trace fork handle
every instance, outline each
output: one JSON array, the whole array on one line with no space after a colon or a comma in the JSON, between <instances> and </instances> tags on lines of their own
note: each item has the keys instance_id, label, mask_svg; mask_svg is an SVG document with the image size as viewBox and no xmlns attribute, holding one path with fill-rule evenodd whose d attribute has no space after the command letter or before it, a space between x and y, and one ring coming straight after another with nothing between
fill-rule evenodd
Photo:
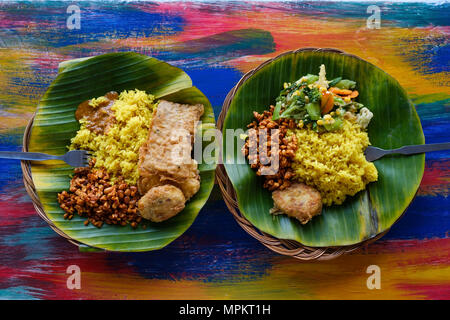
<instances>
[{"instance_id":1,"label":"fork handle","mask_svg":"<svg viewBox=\"0 0 450 320\"><path fill-rule=\"evenodd\" d=\"M51 155L43 153L29 152L16 152L4 151L0 151L0 158L7 159L29 160L41 161L44 160L51 160L56 159L61 160L60 156Z\"/></svg>"},{"instance_id":2,"label":"fork handle","mask_svg":"<svg viewBox=\"0 0 450 320\"><path fill-rule=\"evenodd\" d=\"M401 147L401 148L390 150L389 154L396 153L407 155L420 153L436 151L445 150L450 150L450 142L445 143L426 144L422 145L410 145Z\"/></svg>"}]
</instances>

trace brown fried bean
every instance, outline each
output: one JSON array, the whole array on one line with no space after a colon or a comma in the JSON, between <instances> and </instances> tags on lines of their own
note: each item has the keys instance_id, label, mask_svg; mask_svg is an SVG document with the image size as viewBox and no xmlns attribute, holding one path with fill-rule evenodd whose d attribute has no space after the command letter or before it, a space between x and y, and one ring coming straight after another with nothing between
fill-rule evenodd
<instances>
[{"instance_id":1,"label":"brown fried bean","mask_svg":"<svg viewBox=\"0 0 450 320\"><path fill-rule=\"evenodd\" d=\"M112 193L110 192L114 189L111 187L107 187L109 188L104 189L104 193L107 194Z\"/></svg>"},{"instance_id":2,"label":"brown fried bean","mask_svg":"<svg viewBox=\"0 0 450 320\"><path fill-rule=\"evenodd\" d=\"M247 139L242 149L244 156L248 158L251 168L256 170L256 175L263 175L265 179L263 186L272 191L278 189L282 190L290 186L290 181L294 176L290 167L297 148L297 140L295 135L286 138L287 130L295 128L295 121L286 119L272 120L274 106L270 106L270 110L266 110L261 114L255 111L253 113L255 120L246 127L251 129L255 129L253 139ZM273 153L277 153L279 158L279 165L271 168L270 163L266 164L267 157L261 155L261 150L265 150L269 158ZM277 130L277 132L272 132L279 135L279 148L272 147L271 130ZM267 141L261 145L259 143L259 130L265 130L267 133ZM249 155L249 150L256 147L257 155Z\"/></svg>"},{"instance_id":3,"label":"brown fried bean","mask_svg":"<svg viewBox=\"0 0 450 320\"><path fill-rule=\"evenodd\" d=\"M75 211L79 216L87 218L84 222L85 226L92 224L100 229L104 223L124 226L130 224L135 229L143 219L137 214L136 204L139 199L139 195L136 186L130 186L124 182L123 177L117 177L114 183L104 168L94 168L95 160L90 163L90 168L76 168L70 184L69 192L65 190L56 196L61 208L65 211L63 218L69 220L74 217Z\"/></svg>"}]
</instances>

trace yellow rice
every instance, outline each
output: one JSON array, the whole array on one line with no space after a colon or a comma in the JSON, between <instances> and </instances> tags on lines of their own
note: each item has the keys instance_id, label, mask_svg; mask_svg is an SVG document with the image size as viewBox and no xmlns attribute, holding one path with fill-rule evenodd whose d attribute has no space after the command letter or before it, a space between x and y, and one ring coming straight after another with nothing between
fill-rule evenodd
<instances>
[{"instance_id":1,"label":"yellow rice","mask_svg":"<svg viewBox=\"0 0 450 320\"><path fill-rule=\"evenodd\" d=\"M378 176L377 170L373 163L366 161L363 151L370 144L368 134L357 124L344 119L342 130L332 132L318 133L309 128L290 130L287 135L291 135L295 132L298 142L298 147L292 167L294 170L296 179L316 188L321 193L323 205L342 204L347 196L352 196L365 188L366 184L377 180Z\"/></svg>"},{"instance_id":2,"label":"yellow rice","mask_svg":"<svg viewBox=\"0 0 450 320\"><path fill-rule=\"evenodd\" d=\"M103 167L111 174L113 179L119 175L123 175L126 181L131 184L135 184L138 178L138 168L139 149L147 138L153 111L156 106L153 96L137 89L121 92L118 98L110 109L115 112L116 123L111 126L104 135L98 135L92 132L87 128L84 119L80 120L81 126L75 137L71 141L70 150L79 149L92 150L96 159L95 167ZM102 101L101 97L96 99L91 100L92 107L96 107L97 102Z\"/></svg>"}]
</instances>

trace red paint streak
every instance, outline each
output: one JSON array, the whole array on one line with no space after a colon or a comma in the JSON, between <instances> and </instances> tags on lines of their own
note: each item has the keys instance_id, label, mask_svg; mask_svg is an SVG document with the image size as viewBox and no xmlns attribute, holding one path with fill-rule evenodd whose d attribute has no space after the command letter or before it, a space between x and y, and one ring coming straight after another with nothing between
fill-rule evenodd
<instances>
[{"instance_id":1,"label":"red paint streak","mask_svg":"<svg viewBox=\"0 0 450 320\"><path fill-rule=\"evenodd\" d=\"M450 192L450 160L445 161L436 161L426 162L425 170L424 174L419 190L419 195L435 195L439 194L444 196L448 196Z\"/></svg>"},{"instance_id":2,"label":"red paint streak","mask_svg":"<svg viewBox=\"0 0 450 320\"><path fill-rule=\"evenodd\" d=\"M68 243L66 243L70 248L61 252L57 249L50 249L53 254L52 259L48 259L44 261L34 260L22 260L19 256L12 257L15 259L9 259L9 265L4 265L0 266L0 288L6 288L16 286L26 286L37 298L44 299L106 299L107 297L102 297L94 296L87 290L83 290L83 279L100 277L106 279L110 276L114 278L121 274L131 274L135 273L133 269L127 265L127 260L122 258L123 256L115 255L113 264L108 258L113 254L103 253L80 253L76 247ZM66 283L70 274L66 273L67 269L70 265L78 265L81 271L81 290L69 290ZM14 249L17 253L21 251L19 245L12 248L0 247L0 253L6 254ZM20 266L16 266L15 261L20 261ZM115 294L111 291L111 295ZM40 290L33 290L35 288Z\"/></svg>"},{"instance_id":3,"label":"red paint streak","mask_svg":"<svg viewBox=\"0 0 450 320\"><path fill-rule=\"evenodd\" d=\"M49 52L42 52L36 51L33 55L33 65L42 70L43 69L56 70L60 62L67 60L72 58L61 55L56 54Z\"/></svg>"},{"instance_id":4,"label":"red paint streak","mask_svg":"<svg viewBox=\"0 0 450 320\"><path fill-rule=\"evenodd\" d=\"M182 42L203 37L211 36L218 33L248 28L263 29L269 31L273 37L276 45L276 53L298 47L303 47L312 45L311 34L317 32L321 28L316 26L306 23L307 19L312 19L299 14L295 15L288 12L283 11L283 4L274 2L272 3L265 3L263 7L255 4L247 3L240 6L235 4L231 6L224 4L219 7L212 8L206 4L196 3L161 3L156 6L152 4L135 4L142 11L171 15L181 15L186 23L185 29L173 41ZM343 31L339 36L345 38L354 36L354 31L352 30L347 32ZM327 38L334 44L336 40L334 35L322 35ZM302 33L297 32L299 25L302 25ZM316 21L323 21L319 17ZM204 28L206 24L209 28Z\"/></svg>"},{"instance_id":5,"label":"red paint streak","mask_svg":"<svg viewBox=\"0 0 450 320\"><path fill-rule=\"evenodd\" d=\"M234 16L232 12L224 12L219 10L213 11L208 10L208 7L203 4L197 3L160 3L156 6L149 4L139 4L135 5L142 11L171 15L177 15L182 16L186 24L184 31L177 37L177 41L185 41L213 35L223 32L241 29L242 22L247 20L245 16ZM203 27L207 24L208 28Z\"/></svg>"},{"instance_id":6,"label":"red paint streak","mask_svg":"<svg viewBox=\"0 0 450 320\"><path fill-rule=\"evenodd\" d=\"M11 18L9 18L10 15L5 12L0 12L0 27L3 28L9 28L26 27L29 23L29 21L27 20L23 20Z\"/></svg>"},{"instance_id":7,"label":"red paint streak","mask_svg":"<svg viewBox=\"0 0 450 320\"><path fill-rule=\"evenodd\" d=\"M430 32L434 31L440 33L444 34L445 35L450 35L450 26L432 26L428 27L424 27L424 29Z\"/></svg>"},{"instance_id":8,"label":"red paint streak","mask_svg":"<svg viewBox=\"0 0 450 320\"><path fill-rule=\"evenodd\" d=\"M24 202L21 200L22 192L15 192L15 190L11 190L10 195L2 194L0 202L0 216L1 226L15 225L19 224L23 222L23 218L31 216L37 214L31 202Z\"/></svg>"},{"instance_id":9,"label":"red paint streak","mask_svg":"<svg viewBox=\"0 0 450 320\"><path fill-rule=\"evenodd\" d=\"M393 240L376 243L369 247L370 251L374 246L377 254L384 253L406 253L404 258L396 264L401 267L414 266L430 266L445 265L450 266L450 238L443 238L445 239L419 240ZM407 254L410 252L421 252L422 254L418 255ZM383 247L386 247L386 252Z\"/></svg>"},{"instance_id":10,"label":"red paint streak","mask_svg":"<svg viewBox=\"0 0 450 320\"><path fill-rule=\"evenodd\" d=\"M151 274L141 275L128 264L129 258L126 254L102 253L79 253L75 246L62 241L58 241L51 245L58 245L49 249L53 257L44 261L38 260L24 260L20 245L13 248L9 247L0 247L0 254L3 255L11 251L13 256L8 258L0 267L0 288L6 288L19 285L29 288L30 292L38 298L45 299L115 299L120 298L113 289L117 286L118 290L129 290L121 287L122 275L126 275L134 281L151 279ZM368 254L373 257L381 256L392 257L396 270L409 270L413 267L423 269L436 268L444 271L450 264L449 254L450 250L450 239L433 239L423 241L413 240L391 241L380 241L369 246L367 253L352 254L348 259L356 260L356 263L367 263ZM436 277L432 280L410 277L415 282L410 284L400 283L395 285L414 297L422 296L427 299L448 299L450 286L448 279L440 279ZM80 267L82 274L82 290L69 290L65 284L69 276L66 272L68 265L76 265ZM182 278L194 277L198 276L187 272ZM98 288L106 280L108 285ZM180 280L172 275L170 280ZM97 295L102 292L101 296Z\"/></svg>"},{"instance_id":11,"label":"red paint streak","mask_svg":"<svg viewBox=\"0 0 450 320\"><path fill-rule=\"evenodd\" d=\"M403 291L407 292L411 292L411 294L415 296L420 295L424 296L425 299L434 300L446 300L450 299L450 284L400 284L396 286Z\"/></svg>"},{"instance_id":12,"label":"red paint streak","mask_svg":"<svg viewBox=\"0 0 450 320\"><path fill-rule=\"evenodd\" d=\"M409 251L422 251L429 252L431 255L435 252L444 252L445 260L440 262L444 262L448 265L450 265L450 238L443 238L439 239L417 240L390 240L378 241L368 246L368 252L372 254L401 253Z\"/></svg>"},{"instance_id":13,"label":"red paint streak","mask_svg":"<svg viewBox=\"0 0 450 320\"><path fill-rule=\"evenodd\" d=\"M27 30L33 29L34 30L41 29L45 27L56 27L55 23L43 21L34 21L19 15L11 14L7 11L2 11L4 12L0 12L0 28L13 29L23 28ZM0 9L2 9L1 7L0 5Z\"/></svg>"}]
</instances>

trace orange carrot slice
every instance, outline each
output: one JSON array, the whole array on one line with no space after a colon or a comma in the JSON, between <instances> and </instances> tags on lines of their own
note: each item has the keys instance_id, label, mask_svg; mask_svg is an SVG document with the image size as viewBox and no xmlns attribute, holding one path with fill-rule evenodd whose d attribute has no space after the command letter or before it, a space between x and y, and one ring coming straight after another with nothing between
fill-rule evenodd
<instances>
[{"instance_id":1,"label":"orange carrot slice","mask_svg":"<svg viewBox=\"0 0 450 320\"><path fill-rule=\"evenodd\" d=\"M332 93L326 91L322 93L321 104L321 111L322 115L326 114L332 110L333 108L334 102L334 98Z\"/></svg>"},{"instance_id":2,"label":"orange carrot slice","mask_svg":"<svg viewBox=\"0 0 450 320\"><path fill-rule=\"evenodd\" d=\"M352 92L349 96L349 97L353 99L354 98L358 97L359 93L359 92L355 90L355 91Z\"/></svg>"},{"instance_id":3,"label":"orange carrot slice","mask_svg":"<svg viewBox=\"0 0 450 320\"><path fill-rule=\"evenodd\" d=\"M345 96L349 95L353 92L351 90L345 89L341 89L334 87L332 87L328 90L331 92L338 95Z\"/></svg>"}]
</instances>

